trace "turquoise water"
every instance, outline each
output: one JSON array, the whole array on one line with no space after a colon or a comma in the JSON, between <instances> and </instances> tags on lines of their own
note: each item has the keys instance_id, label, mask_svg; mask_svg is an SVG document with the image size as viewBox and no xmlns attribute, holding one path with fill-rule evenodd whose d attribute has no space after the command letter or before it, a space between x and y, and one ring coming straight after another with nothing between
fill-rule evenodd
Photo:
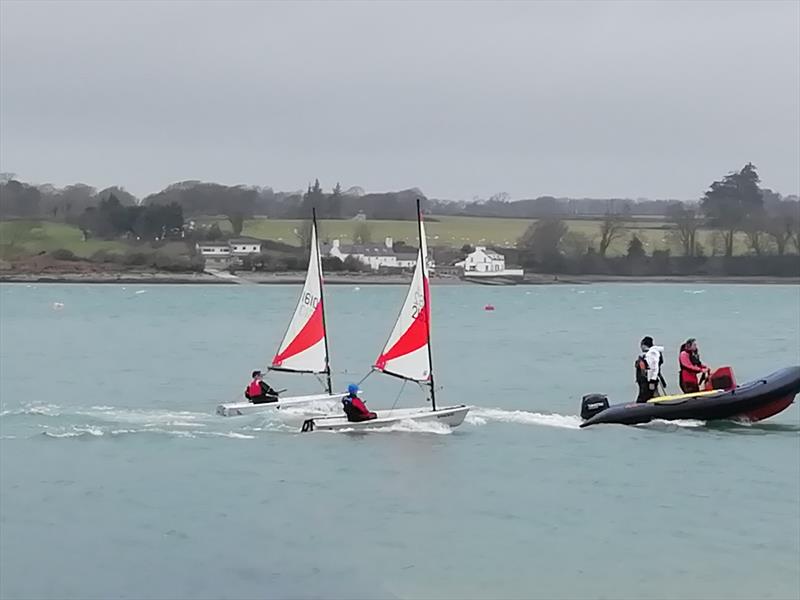
<instances>
[{"instance_id":1,"label":"turquoise water","mask_svg":"<svg viewBox=\"0 0 800 600\"><path fill-rule=\"evenodd\" d=\"M403 426L367 434L300 433L292 416L226 419L213 415L216 403L237 399L252 369L265 365L281 337L299 288L288 286L0 286L0 597L8 598L798 598L800 587L800 414L796 405L762 425L707 425L697 422L577 430L580 395L594 390L608 393L614 401L631 399L633 364L639 338L648 333L666 346L669 387L676 391L675 352L683 338L697 336L707 363L734 365L740 382L800 362L800 288L788 286L653 285L614 284L573 287L433 287L434 347L440 404L464 402L478 406L458 430ZM335 286L327 291L333 368L340 388L364 375L383 344L405 293L404 288ZM372 407L419 405L420 392L385 376L373 375L362 384ZM313 378L282 375L274 380L299 392L320 389Z\"/></svg>"}]
</instances>

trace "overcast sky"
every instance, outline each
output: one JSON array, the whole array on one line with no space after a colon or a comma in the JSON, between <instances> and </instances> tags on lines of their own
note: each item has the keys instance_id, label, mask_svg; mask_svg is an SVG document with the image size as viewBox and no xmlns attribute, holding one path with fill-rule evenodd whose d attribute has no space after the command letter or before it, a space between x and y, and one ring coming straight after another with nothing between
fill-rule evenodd
<instances>
[{"instance_id":1,"label":"overcast sky","mask_svg":"<svg viewBox=\"0 0 800 600\"><path fill-rule=\"evenodd\" d=\"M430 197L465 199L506 191L515 199L535 196L697 198L712 180L752 160L759 168L764 185L788 195L800 190L800 2L750 2L393 3L19 2L0 1L0 169L28 181L61 185L81 181L100 187L119 184L141 197L176 181L191 179L272 186L280 190L300 189L317 176L326 188L338 181L376 191L418 186Z\"/></svg>"}]
</instances>

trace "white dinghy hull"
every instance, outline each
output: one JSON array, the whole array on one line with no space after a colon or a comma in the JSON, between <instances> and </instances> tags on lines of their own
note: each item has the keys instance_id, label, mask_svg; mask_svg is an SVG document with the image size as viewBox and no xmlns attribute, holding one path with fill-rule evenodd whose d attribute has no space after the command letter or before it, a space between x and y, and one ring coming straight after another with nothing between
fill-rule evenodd
<instances>
[{"instance_id":1,"label":"white dinghy hull","mask_svg":"<svg viewBox=\"0 0 800 600\"><path fill-rule=\"evenodd\" d=\"M301 432L324 431L359 431L385 427L406 421L427 422L434 422L441 423L450 427L456 427L462 424L469 410L469 406L462 405L440 408L435 411L426 408L381 410L375 411L378 417L370 421L352 422L348 421L346 416L316 417L304 420Z\"/></svg>"},{"instance_id":2,"label":"white dinghy hull","mask_svg":"<svg viewBox=\"0 0 800 600\"><path fill-rule=\"evenodd\" d=\"M307 404L311 410L315 403L326 402L336 400L340 400L343 394L331 395L327 394L312 395L292 397L288 397L275 402L255 404L246 401L240 402L220 404L216 409L216 413L221 416L239 416L274 410L282 408L297 407L301 407ZM313 409L313 412L317 414L325 411Z\"/></svg>"}]
</instances>

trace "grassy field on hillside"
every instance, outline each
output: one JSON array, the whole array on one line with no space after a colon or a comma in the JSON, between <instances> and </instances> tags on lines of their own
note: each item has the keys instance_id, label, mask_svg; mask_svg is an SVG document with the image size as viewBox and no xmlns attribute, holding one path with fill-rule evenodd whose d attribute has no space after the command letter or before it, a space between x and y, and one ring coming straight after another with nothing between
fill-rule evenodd
<instances>
[{"instance_id":1,"label":"grassy field on hillside","mask_svg":"<svg viewBox=\"0 0 800 600\"><path fill-rule=\"evenodd\" d=\"M68 224L56 222L15 220L13 221L0 221L0 258L8 259L20 256L37 254L41 252L49 252L60 249L71 250L76 256L87 258L101 250L121 254L142 250L151 251L149 245L137 245L120 241L90 240L84 241L80 229ZM177 255L186 253L186 245L181 242L170 242L158 249L161 254Z\"/></svg>"},{"instance_id":2,"label":"grassy field on hillside","mask_svg":"<svg viewBox=\"0 0 800 600\"><path fill-rule=\"evenodd\" d=\"M122 253L135 249L134 245L122 241L84 240L79 229L63 223L40 221L2 221L0 225L0 257L7 258L64 248L82 257L89 257L99 250ZM436 217L437 221L429 220L426 224L429 246L447 246L459 248L466 244L508 247L515 245L516 241L534 220L463 217ZM375 221L357 222L349 220L320 221L320 239L327 240L338 238L344 243L350 243L357 227L364 223L368 226L372 240L381 244L386 236L415 245L417 236L416 222L410 221ZM675 234L658 223L631 222L622 236L610 248L609 255L624 254L631 236L635 234L641 238L648 252L659 249L671 249L674 254L680 254L680 248ZM302 221L255 218L246 221L243 234L262 239L271 239L295 245L300 242L295 232L303 226ZM568 220L569 231L580 232L596 242L600 236L600 221ZM698 237L707 254L711 254L713 231L700 231ZM230 223L220 216L196 220L202 223L217 222L224 231L231 232ZM164 251L174 254L186 252L183 243L171 243ZM745 237L739 234L735 250L737 254L746 253Z\"/></svg>"},{"instance_id":3,"label":"grassy field on hillside","mask_svg":"<svg viewBox=\"0 0 800 600\"><path fill-rule=\"evenodd\" d=\"M511 247L534 220L517 219L461 217L436 217L436 221L426 221L426 229L430 246L442 245L460 248L463 244ZM656 222L652 223L632 222L627 224L626 231L610 248L609 255L624 254L632 234L639 235L648 251L670 248L675 253L679 253L680 247L674 232L663 228L663 224ZM299 243L294 232L303 226L300 220L275 220L263 218L247 220L242 234L262 239L273 239L293 244ZM414 244L417 236L416 223L412 221L374 221L366 221L373 241L382 242L386 236ZM319 222L321 240L339 238L344 243L350 243L359 222L344 220L333 220ZM592 240L599 240L601 221L583 220L567 220L569 231L582 233ZM711 254L713 231L701 231L698 237L707 254ZM739 234L735 250L737 254L746 253L745 237ZM219 219L219 226L230 232L230 223Z\"/></svg>"},{"instance_id":4,"label":"grassy field on hillside","mask_svg":"<svg viewBox=\"0 0 800 600\"><path fill-rule=\"evenodd\" d=\"M116 241L90 240L84 242L81 231L76 227L63 223L39 221L16 221L0 221L0 252L4 258L22 254L34 254L44 251L50 251L60 249L70 250L78 256L87 257L100 250L119 252L124 252L127 247L124 243Z\"/></svg>"}]
</instances>

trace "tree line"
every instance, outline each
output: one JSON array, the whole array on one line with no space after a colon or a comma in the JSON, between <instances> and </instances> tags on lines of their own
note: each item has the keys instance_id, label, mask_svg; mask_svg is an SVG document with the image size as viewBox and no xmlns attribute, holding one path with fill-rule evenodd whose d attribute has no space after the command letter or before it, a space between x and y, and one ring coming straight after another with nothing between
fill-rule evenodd
<instances>
[{"instance_id":1,"label":"tree line","mask_svg":"<svg viewBox=\"0 0 800 600\"><path fill-rule=\"evenodd\" d=\"M197 181L179 182L140 200L119 186L98 190L83 183L60 188L48 185L37 186L20 181L10 174L0 176L0 218L26 218L63 220L81 227L86 234L105 238L129 234L146 239L159 238L165 231L178 227L178 215L185 219L208 215L223 216L230 221L234 235L240 235L246 218L261 215L276 218L307 219L314 206L320 219L348 219L361 215L368 219L408 220L415 217L409 208L418 196L426 212L433 215L536 218L538 223L525 232L517 246L528 250L541 261L546 255L586 253L590 247L602 257L626 230L625 223L635 216L660 215L673 224L685 256L694 256L703 251L696 236L701 227L713 227L724 240L724 255L732 256L736 234L744 233L750 251L757 255L769 254L773 249L780 255L797 248L800 207L796 196L783 197L772 190L761 188L756 166L749 164L713 182L698 202L688 203L661 200L636 202L624 199L572 199L545 197L511 202L506 194L497 194L486 201L456 202L428 199L417 188L385 193L366 193L360 188L343 189L338 182L327 192L317 179L302 192L276 192L269 187L233 186ZM602 222L598 240L584 239L579 233L569 231L563 220L578 217L594 217Z\"/></svg>"},{"instance_id":2,"label":"tree line","mask_svg":"<svg viewBox=\"0 0 800 600\"><path fill-rule=\"evenodd\" d=\"M138 240L161 240L172 237L183 238L184 217L182 207L175 202L164 205L124 205L113 193L97 205L86 208L77 220L77 224L83 233L85 239L92 237L111 239L123 237L132 237Z\"/></svg>"},{"instance_id":3,"label":"tree line","mask_svg":"<svg viewBox=\"0 0 800 600\"><path fill-rule=\"evenodd\" d=\"M721 240L721 256L727 260L734 257L734 241L737 234L744 234L747 247L756 258L772 254L783 258L790 250L800 255L800 206L796 200L783 198L774 192L759 187L760 180L755 166L750 162L741 169L712 182L700 201L695 204L676 203L669 207L668 218L675 226L671 232L679 241L683 258L702 259L707 252L697 238L701 227L710 227ZM601 219L599 235L592 238L581 232L571 230L565 220L557 217L543 218L530 225L518 241L513 259L529 269L550 272L584 272L602 272L609 248L628 236L627 251L620 264L629 269L636 262L640 268L648 257L642 239L629 233L625 214L608 211ZM663 248L652 251L652 265L664 264L671 258L669 249ZM790 261L783 261L793 274L800 270L795 256Z\"/></svg>"},{"instance_id":4,"label":"tree line","mask_svg":"<svg viewBox=\"0 0 800 600\"><path fill-rule=\"evenodd\" d=\"M621 198L601 199L592 198L574 199L549 196L511 201L507 194L499 193L486 200L479 199L469 202L457 202L427 198L418 188L382 193L365 193L363 189L356 187L345 189L337 182L326 191L317 179L304 190L292 192L278 192L269 187L237 185L232 186L200 181L186 181L175 183L156 193L138 199L121 187L115 186L99 190L81 183L59 188L49 185L35 185L18 180L14 174L0 174L0 218L32 218L74 221L88 208L97 205L112 194L125 206L180 204L186 218L213 215L222 215L230 220L235 234L240 234L242 221L255 215L286 219L306 219L312 206L317 208L319 219L349 219L361 214L368 219L413 220L414 216L408 207L419 197L426 212L433 215L450 215L539 219L548 218L599 218L611 213L626 217L653 217L686 218L676 213L682 206L697 213L698 203L684 203L673 200L634 200ZM767 207L781 201L797 204L797 196L782 197L771 190L761 189L762 196ZM714 190L717 196L731 192L729 183L724 178Z\"/></svg>"}]
</instances>

